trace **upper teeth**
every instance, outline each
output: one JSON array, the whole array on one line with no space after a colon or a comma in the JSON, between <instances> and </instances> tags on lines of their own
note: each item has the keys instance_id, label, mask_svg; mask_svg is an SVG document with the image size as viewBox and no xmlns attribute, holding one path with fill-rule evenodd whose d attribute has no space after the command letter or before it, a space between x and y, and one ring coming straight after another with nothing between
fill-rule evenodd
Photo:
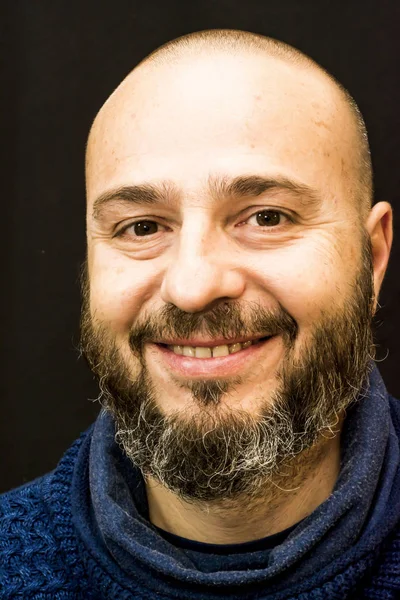
<instances>
[{"instance_id":1,"label":"upper teeth","mask_svg":"<svg viewBox=\"0 0 400 600\"><path fill-rule=\"evenodd\" d=\"M196 347L176 345L169 346L167 347L176 354L192 357L201 358L222 357L239 351L252 345L253 341L248 341L241 343L236 343L228 345L223 345L211 347ZM259 340L254 340L255 342Z\"/></svg>"}]
</instances>

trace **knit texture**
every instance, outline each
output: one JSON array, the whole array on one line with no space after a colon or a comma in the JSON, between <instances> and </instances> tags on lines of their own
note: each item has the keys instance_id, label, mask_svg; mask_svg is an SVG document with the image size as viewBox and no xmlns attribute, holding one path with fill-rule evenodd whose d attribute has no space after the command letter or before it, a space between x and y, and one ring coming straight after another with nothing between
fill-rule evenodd
<instances>
[{"instance_id":1,"label":"knit texture","mask_svg":"<svg viewBox=\"0 0 400 600\"><path fill-rule=\"evenodd\" d=\"M86 497L86 508L90 510L90 490L87 484L89 449L94 428L90 428L65 454L55 471L33 482L0 497L0 600L17 598L51 600L149 599L193 598L216 600L223 598L246 600L335 600L350 599L391 600L400 599L400 536L399 515L393 514L392 506L388 506L385 520L381 526L382 536L375 528L364 537L353 553L344 552L343 556L318 572L278 592L264 586L242 588L194 590L191 583L172 588L170 593L160 593L156 589L154 572L149 571L146 578L139 574L137 578L127 575L105 549L100 552L97 545L86 542L97 534L90 530L90 520L85 521L88 531L82 533L82 524L77 528L71 507L72 487L79 481L81 498ZM393 424L397 434L400 438L399 401L391 400ZM385 522L397 524L386 532ZM153 549L143 549L149 553Z\"/></svg>"},{"instance_id":2,"label":"knit texture","mask_svg":"<svg viewBox=\"0 0 400 600\"><path fill-rule=\"evenodd\" d=\"M0 600L18 598L44 600L70 600L113 599L128 600L134 598L151 599L172 597L154 594L140 583L120 577L121 583L114 580L113 575L102 568L102 564L92 557L77 536L72 522L69 501L69 494L74 463L83 438L77 441L65 455L55 472L3 496L0 505ZM343 571L331 578L327 575L326 580L312 590L305 581L293 595L282 594L270 596L266 590L254 591L249 598L275 600L315 600L346 599L394 600L400 598L400 527L374 552L368 552L354 564L343 565ZM176 597L186 598L183 590L181 595Z\"/></svg>"}]
</instances>

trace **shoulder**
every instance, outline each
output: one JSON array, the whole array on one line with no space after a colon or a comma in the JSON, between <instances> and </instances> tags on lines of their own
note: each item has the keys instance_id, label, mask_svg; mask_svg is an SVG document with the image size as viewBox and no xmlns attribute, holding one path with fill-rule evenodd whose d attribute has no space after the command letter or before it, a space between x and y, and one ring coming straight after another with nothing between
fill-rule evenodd
<instances>
[{"instance_id":1,"label":"shoulder","mask_svg":"<svg viewBox=\"0 0 400 600\"><path fill-rule=\"evenodd\" d=\"M397 515L397 525L392 532L379 547L374 564L369 572L369 580L368 591L370 595L366 597L399 598L400 590L400 515ZM390 409L393 427L398 439L400 439L400 400L389 395ZM386 595L382 596L383 590L385 590ZM389 512L392 509L388 508Z\"/></svg>"},{"instance_id":2,"label":"shoulder","mask_svg":"<svg viewBox=\"0 0 400 600\"><path fill-rule=\"evenodd\" d=\"M42 598L59 597L60 591L64 598L77 598L69 571L68 562L65 558L65 543L71 545L71 537L65 529L62 516L69 509L68 486L68 478L72 473L74 460L83 437L88 434L84 434L66 453L55 471L0 496L0 598L35 598L37 593ZM65 467L66 460L70 468L70 473ZM63 504L62 512L57 504Z\"/></svg>"}]
</instances>

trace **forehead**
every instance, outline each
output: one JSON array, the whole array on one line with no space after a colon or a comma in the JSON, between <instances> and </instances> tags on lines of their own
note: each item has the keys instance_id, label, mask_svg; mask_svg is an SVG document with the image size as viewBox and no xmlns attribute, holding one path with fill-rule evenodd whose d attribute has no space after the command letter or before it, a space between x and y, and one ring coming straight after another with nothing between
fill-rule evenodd
<instances>
[{"instance_id":1,"label":"forehead","mask_svg":"<svg viewBox=\"0 0 400 600\"><path fill-rule=\"evenodd\" d=\"M87 182L88 202L108 189L145 180L172 180L182 189L196 189L197 182L204 182L210 173L223 172L233 177L248 172L258 172L268 175L279 173L325 191L343 183L343 190L349 186L346 180L351 161L352 123L337 91L327 78L308 69L295 67L280 60L254 56L233 57L219 55L211 57L189 58L173 64L139 69L130 75L104 106L96 120L89 140Z\"/></svg>"}]
</instances>

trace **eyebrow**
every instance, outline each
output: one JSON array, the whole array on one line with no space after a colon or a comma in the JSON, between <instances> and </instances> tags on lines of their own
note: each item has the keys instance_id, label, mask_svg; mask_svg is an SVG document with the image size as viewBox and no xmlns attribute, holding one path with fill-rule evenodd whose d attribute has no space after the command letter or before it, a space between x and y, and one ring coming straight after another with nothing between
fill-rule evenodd
<instances>
[{"instance_id":1,"label":"eyebrow","mask_svg":"<svg viewBox=\"0 0 400 600\"><path fill-rule=\"evenodd\" d=\"M238 198L245 197L257 197L269 191L277 192L282 191L291 193L305 202L303 203L313 207L321 204L322 199L318 191L308 185L288 178L284 176L278 176L273 178L256 175L240 176L230 180L225 177L218 177L210 176L208 182L211 193L217 197L234 197Z\"/></svg>"},{"instance_id":2,"label":"eyebrow","mask_svg":"<svg viewBox=\"0 0 400 600\"><path fill-rule=\"evenodd\" d=\"M224 176L209 176L208 181L208 189L214 199L256 197L270 191L277 192L284 191L289 192L300 200L305 207L315 208L322 203L322 199L317 190L305 184L281 176L270 178L257 175L250 175L246 176L240 176L230 179ZM117 188L105 192L94 200L92 213L94 220L101 220L107 207L113 206L140 205L153 205L160 203L172 205L181 194L172 182L165 181L161 183L146 183L138 185L130 185Z\"/></svg>"},{"instance_id":3,"label":"eyebrow","mask_svg":"<svg viewBox=\"0 0 400 600\"><path fill-rule=\"evenodd\" d=\"M173 185L167 181L161 184L151 184L147 183L139 185L132 185L120 187L116 189L105 192L94 200L92 213L93 217L96 221L101 219L106 208L112 205L116 206L133 205L153 205L160 202L167 203L172 203L174 195L176 197L176 191Z\"/></svg>"}]
</instances>

